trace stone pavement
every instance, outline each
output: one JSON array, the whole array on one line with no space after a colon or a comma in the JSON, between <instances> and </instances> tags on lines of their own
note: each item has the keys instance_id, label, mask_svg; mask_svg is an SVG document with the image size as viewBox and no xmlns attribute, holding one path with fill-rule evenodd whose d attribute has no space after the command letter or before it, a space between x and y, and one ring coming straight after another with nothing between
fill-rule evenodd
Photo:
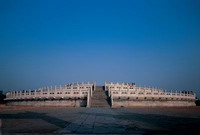
<instances>
[{"instance_id":1,"label":"stone pavement","mask_svg":"<svg viewBox=\"0 0 200 135\"><path fill-rule=\"evenodd\" d=\"M144 132L139 130L138 129L131 121L124 119L125 120L117 119L116 116L117 114L112 109L108 108L89 108L91 109L87 109L84 113L80 114L80 117L76 120L69 124L64 128L56 132L57 133L66 133L85 134L124 134L128 133L141 134Z\"/></svg>"},{"instance_id":2,"label":"stone pavement","mask_svg":"<svg viewBox=\"0 0 200 135\"><path fill-rule=\"evenodd\" d=\"M200 107L177 108L155 107L122 108L77 108L55 107L10 107L5 106L0 108L0 119L2 124L1 129L2 134L12 134L21 133L25 134L29 133L36 134L77 134L116 134L198 134L200 127Z\"/></svg>"}]
</instances>

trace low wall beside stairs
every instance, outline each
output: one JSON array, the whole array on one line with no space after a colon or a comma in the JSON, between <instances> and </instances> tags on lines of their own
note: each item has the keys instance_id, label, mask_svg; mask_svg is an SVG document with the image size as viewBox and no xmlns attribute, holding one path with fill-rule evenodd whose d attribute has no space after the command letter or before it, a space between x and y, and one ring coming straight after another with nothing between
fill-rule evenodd
<instances>
[{"instance_id":1,"label":"low wall beside stairs","mask_svg":"<svg viewBox=\"0 0 200 135\"><path fill-rule=\"evenodd\" d=\"M127 101L129 100L122 101L118 101L116 100L112 102L112 106L113 108L124 107L139 107L152 106L150 107L159 106L174 107L194 106L196 106L195 102L193 101Z\"/></svg>"},{"instance_id":2,"label":"low wall beside stairs","mask_svg":"<svg viewBox=\"0 0 200 135\"><path fill-rule=\"evenodd\" d=\"M87 103L87 100L48 100L40 101L42 100L36 101L32 100L34 101L9 101L8 100L7 105L22 106L58 106L73 107L86 107Z\"/></svg>"}]
</instances>

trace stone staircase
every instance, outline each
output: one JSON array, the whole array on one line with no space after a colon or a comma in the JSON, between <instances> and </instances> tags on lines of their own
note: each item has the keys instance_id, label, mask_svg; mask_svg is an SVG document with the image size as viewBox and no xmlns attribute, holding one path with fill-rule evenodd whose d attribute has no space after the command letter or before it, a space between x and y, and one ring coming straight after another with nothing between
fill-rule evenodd
<instances>
[{"instance_id":1,"label":"stone staircase","mask_svg":"<svg viewBox=\"0 0 200 135\"><path fill-rule=\"evenodd\" d=\"M93 95L91 99L91 107L108 107L109 108L110 107L109 100L109 99L106 92L103 90L103 86L96 86L96 90L94 92L93 90Z\"/></svg>"}]
</instances>

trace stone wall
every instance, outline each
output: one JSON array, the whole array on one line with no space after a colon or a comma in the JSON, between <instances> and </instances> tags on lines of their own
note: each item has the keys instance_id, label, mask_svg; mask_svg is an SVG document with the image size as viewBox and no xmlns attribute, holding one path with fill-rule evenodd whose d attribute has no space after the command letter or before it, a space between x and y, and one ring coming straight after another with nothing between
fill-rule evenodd
<instances>
[{"instance_id":1,"label":"stone wall","mask_svg":"<svg viewBox=\"0 0 200 135\"><path fill-rule=\"evenodd\" d=\"M151 107L158 106L174 107L189 106L196 106L195 102L193 101L114 101L113 103L112 101L112 106L113 108L124 107L134 107L141 106L139 107L149 106L153 106Z\"/></svg>"},{"instance_id":2,"label":"stone wall","mask_svg":"<svg viewBox=\"0 0 200 135\"><path fill-rule=\"evenodd\" d=\"M86 107L87 101L88 100L47 100L43 101L10 101L6 104L8 105L23 106L58 106L73 107Z\"/></svg>"}]
</instances>

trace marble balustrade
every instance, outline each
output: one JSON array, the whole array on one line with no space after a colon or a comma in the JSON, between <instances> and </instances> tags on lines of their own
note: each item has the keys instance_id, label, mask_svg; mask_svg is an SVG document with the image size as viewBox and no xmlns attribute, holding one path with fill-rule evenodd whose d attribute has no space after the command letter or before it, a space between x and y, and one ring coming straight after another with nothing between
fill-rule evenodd
<instances>
[{"instance_id":1,"label":"marble balustrade","mask_svg":"<svg viewBox=\"0 0 200 135\"><path fill-rule=\"evenodd\" d=\"M41 99L69 99L80 98L84 98L88 97L90 90L90 95L92 95L92 91L94 86L94 84L89 82L87 83L78 83L68 84L63 87L62 86L56 87L58 86L52 87L50 87L40 88L36 90L24 90L7 92L6 95L6 100L16 100Z\"/></svg>"},{"instance_id":2,"label":"marble balustrade","mask_svg":"<svg viewBox=\"0 0 200 135\"><path fill-rule=\"evenodd\" d=\"M108 91L108 94L111 98L111 100L116 99L130 99L145 100L183 100L194 101L196 100L196 96L195 93L183 91L177 92L171 92L173 91L167 92L166 90L158 89L159 88L138 87L133 83L117 83L109 82L111 83L105 82L105 90Z\"/></svg>"}]
</instances>

